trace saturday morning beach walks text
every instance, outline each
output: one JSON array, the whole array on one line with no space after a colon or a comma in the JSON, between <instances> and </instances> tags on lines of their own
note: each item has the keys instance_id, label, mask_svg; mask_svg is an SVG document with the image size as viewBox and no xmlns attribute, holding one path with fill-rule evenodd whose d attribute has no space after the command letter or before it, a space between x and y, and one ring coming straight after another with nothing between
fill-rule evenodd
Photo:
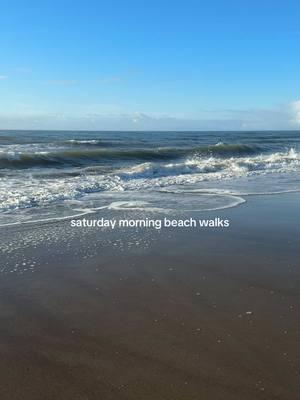
<instances>
[{"instance_id":1,"label":"saturday morning beach walks text","mask_svg":"<svg viewBox=\"0 0 300 400\"><path fill-rule=\"evenodd\" d=\"M227 219L222 219L217 217L212 219L197 219L193 218L183 219L170 219L166 218L158 219L152 219L148 218L140 219L107 219L103 218L97 219L89 219L85 218L79 219L71 219L71 227L104 228L109 228L113 229L118 228L154 228L154 229L171 228L226 228L230 226L230 221Z\"/></svg>"}]
</instances>

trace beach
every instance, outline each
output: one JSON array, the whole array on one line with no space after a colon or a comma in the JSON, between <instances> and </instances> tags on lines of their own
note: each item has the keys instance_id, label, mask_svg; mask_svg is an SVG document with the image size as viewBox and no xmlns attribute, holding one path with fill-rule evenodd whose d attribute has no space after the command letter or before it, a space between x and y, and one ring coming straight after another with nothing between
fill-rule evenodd
<instances>
[{"instance_id":1,"label":"beach","mask_svg":"<svg viewBox=\"0 0 300 400\"><path fill-rule=\"evenodd\" d=\"M0 395L2 400L69 399L200 399L264 399L297 400L299 392L300 354L299 285L300 281L299 258L299 193L249 196L237 207L209 211L175 211L172 218L227 218L230 222L229 228L124 228L120 229L72 227L69 219L6 226L1 228L0 335L1 360ZM103 209L92 214L92 218L162 218L169 215L141 210L115 210Z\"/></svg>"},{"instance_id":2,"label":"beach","mask_svg":"<svg viewBox=\"0 0 300 400\"><path fill-rule=\"evenodd\" d=\"M0 400L300 400L300 82L299 77L300 1L128 1L54 1L2 2L0 20L1 63L0 72Z\"/></svg>"}]
</instances>

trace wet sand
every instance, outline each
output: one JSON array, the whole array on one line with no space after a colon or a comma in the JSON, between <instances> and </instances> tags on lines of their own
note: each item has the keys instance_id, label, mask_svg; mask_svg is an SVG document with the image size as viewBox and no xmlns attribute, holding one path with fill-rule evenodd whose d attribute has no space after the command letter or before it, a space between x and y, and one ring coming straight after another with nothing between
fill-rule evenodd
<instances>
[{"instance_id":1,"label":"wet sand","mask_svg":"<svg viewBox=\"0 0 300 400\"><path fill-rule=\"evenodd\" d=\"M300 383L300 300L299 193L274 196L248 197L247 203L233 209L197 214L201 218L220 216L229 218L232 226L227 229L208 229L122 230L78 229L70 227L69 221L1 229L0 332L1 367L0 372L0 400L43 400L172 399L238 400L268 399L295 400L299 398Z\"/></svg>"}]
</instances>

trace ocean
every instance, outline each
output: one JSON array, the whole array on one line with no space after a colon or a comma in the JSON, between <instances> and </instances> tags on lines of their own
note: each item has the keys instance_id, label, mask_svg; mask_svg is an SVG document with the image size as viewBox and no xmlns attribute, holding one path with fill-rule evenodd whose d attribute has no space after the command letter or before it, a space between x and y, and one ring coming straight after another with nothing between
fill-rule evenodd
<instances>
[{"instance_id":1,"label":"ocean","mask_svg":"<svg viewBox=\"0 0 300 400\"><path fill-rule=\"evenodd\" d=\"M83 215L107 208L114 210L136 210L147 212L200 211L215 210L237 206L245 202L250 195L286 193L300 190L300 131L215 132L100 132L68 131L4 131L0 132L0 225L7 225L60 219Z\"/></svg>"}]
</instances>

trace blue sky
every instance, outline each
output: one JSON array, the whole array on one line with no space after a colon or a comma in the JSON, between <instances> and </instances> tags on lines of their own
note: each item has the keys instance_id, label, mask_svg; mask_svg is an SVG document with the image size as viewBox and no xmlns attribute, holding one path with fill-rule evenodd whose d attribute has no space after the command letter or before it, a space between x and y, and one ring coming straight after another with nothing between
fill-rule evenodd
<instances>
[{"instance_id":1,"label":"blue sky","mask_svg":"<svg viewBox=\"0 0 300 400\"><path fill-rule=\"evenodd\" d=\"M266 0L154 1L46 1L12 1L1 3L0 28L0 129L191 129L300 129L300 1Z\"/></svg>"}]
</instances>

